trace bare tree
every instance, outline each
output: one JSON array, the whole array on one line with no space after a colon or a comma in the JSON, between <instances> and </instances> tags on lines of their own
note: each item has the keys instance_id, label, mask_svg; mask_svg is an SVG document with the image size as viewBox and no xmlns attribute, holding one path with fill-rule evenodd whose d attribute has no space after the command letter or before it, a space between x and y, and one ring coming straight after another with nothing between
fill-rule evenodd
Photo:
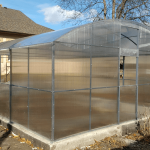
<instances>
[{"instance_id":1,"label":"bare tree","mask_svg":"<svg viewBox=\"0 0 150 150\"><path fill-rule=\"evenodd\" d=\"M64 10L68 10L73 12L73 14L69 16L67 22L71 22L74 24L80 24L82 23L100 20L111 19L121 19L132 20L146 24L150 22L150 0L55 0L58 5ZM64 13L63 10L62 13Z\"/></svg>"}]
</instances>

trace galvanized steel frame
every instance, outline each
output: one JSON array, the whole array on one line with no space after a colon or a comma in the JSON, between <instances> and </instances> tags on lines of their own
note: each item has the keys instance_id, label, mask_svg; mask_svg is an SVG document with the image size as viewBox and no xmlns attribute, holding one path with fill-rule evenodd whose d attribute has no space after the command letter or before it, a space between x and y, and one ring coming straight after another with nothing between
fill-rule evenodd
<instances>
[{"instance_id":1,"label":"galvanized steel frame","mask_svg":"<svg viewBox=\"0 0 150 150\"><path fill-rule=\"evenodd\" d=\"M51 107L52 111L52 112L51 116L52 114L51 118L52 122L51 120L52 125L51 130L51 140L54 141L54 133L55 129L54 131L55 127L55 92L54 94L55 88L55 43L53 43L52 46L52 101L51 99L52 103L52 109Z\"/></svg>"}]
</instances>

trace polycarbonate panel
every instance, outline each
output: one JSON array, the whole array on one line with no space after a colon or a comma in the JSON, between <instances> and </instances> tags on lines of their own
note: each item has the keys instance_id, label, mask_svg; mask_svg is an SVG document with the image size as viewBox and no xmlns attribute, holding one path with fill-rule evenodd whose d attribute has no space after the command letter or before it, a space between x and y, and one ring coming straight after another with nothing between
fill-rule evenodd
<instances>
[{"instance_id":1,"label":"polycarbonate panel","mask_svg":"<svg viewBox=\"0 0 150 150\"><path fill-rule=\"evenodd\" d=\"M56 43L55 50L55 89L56 91L63 90L77 89L90 88L90 51L87 49L76 49L71 47L71 45L67 45L61 44Z\"/></svg>"},{"instance_id":2,"label":"polycarbonate panel","mask_svg":"<svg viewBox=\"0 0 150 150\"><path fill-rule=\"evenodd\" d=\"M5 84L1 84L0 82L0 115L5 117L9 118L9 85Z\"/></svg>"},{"instance_id":3,"label":"polycarbonate panel","mask_svg":"<svg viewBox=\"0 0 150 150\"><path fill-rule=\"evenodd\" d=\"M86 24L88 25L78 27L78 28L72 31L61 37L57 40L56 41L67 43L81 44L85 44L90 45L92 44L92 24Z\"/></svg>"},{"instance_id":4,"label":"polycarbonate panel","mask_svg":"<svg viewBox=\"0 0 150 150\"><path fill-rule=\"evenodd\" d=\"M65 34L66 34L72 30L78 27L76 26L77 27L72 27L61 30L49 32L36 35L30 37L24 40L17 43L13 46L14 48L27 46L31 45L35 45L40 44L50 43L56 40Z\"/></svg>"},{"instance_id":5,"label":"polycarbonate panel","mask_svg":"<svg viewBox=\"0 0 150 150\"><path fill-rule=\"evenodd\" d=\"M142 114L147 111L148 114L150 112L146 110L149 110L150 106L150 85L140 85L142 86L138 86L138 116L139 118L141 113Z\"/></svg>"},{"instance_id":6,"label":"polycarbonate panel","mask_svg":"<svg viewBox=\"0 0 150 150\"><path fill-rule=\"evenodd\" d=\"M142 55L144 56L140 56L139 59L139 69L138 74L139 72L138 77L138 84L145 84L150 83L150 55Z\"/></svg>"},{"instance_id":7,"label":"polycarbonate panel","mask_svg":"<svg viewBox=\"0 0 150 150\"><path fill-rule=\"evenodd\" d=\"M135 85L136 83L136 57L125 57L124 72L124 85Z\"/></svg>"},{"instance_id":8,"label":"polycarbonate panel","mask_svg":"<svg viewBox=\"0 0 150 150\"><path fill-rule=\"evenodd\" d=\"M118 49L109 48L97 47L93 47L92 52L93 57L92 58L92 88L99 87L105 87L118 86L118 53L119 55Z\"/></svg>"},{"instance_id":9,"label":"polycarbonate panel","mask_svg":"<svg viewBox=\"0 0 150 150\"><path fill-rule=\"evenodd\" d=\"M92 90L91 107L91 127L92 129L108 125L115 124L117 123L117 89L119 88L102 88L100 89L94 89Z\"/></svg>"},{"instance_id":10,"label":"polycarbonate panel","mask_svg":"<svg viewBox=\"0 0 150 150\"><path fill-rule=\"evenodd\" d=\"M140 48L144 48L148 43L149 46L150 40L150 30L143 28L140 29L140 33L139 46Z\"/></svg>"},{"instance_id":11,"label":"polycarbonate panel","mask_svg":"<svg viewBox=\"0 0 150 150\"><path fill-rule=\"evenodd\" d=\"M23 88L12 86L12 91L11 106L11 121L16 122L26 127L29 127L27 126L28 124L28 106L27 108L28 104L28 90L27 88Z\"/></svg>"},{"instance_id":12,"label":"polycarbonate panel","mask_svg":"<svg viewBox=\"0 0 150 150\"><path fill-rule=\"evenodd\" d=\"M18 38L18 39L5 42L0 43L0 49L8 49L13 47L13 45L27 38L28 38L30 37L26 37L22 38Z\"/></svg>"},{"instance_id":13,"label":"polycarbonate panel","mask_svg":"<svg viewBox=\"0 0 150 150\"><path fill-rule=\"evenodd\" d=\"M48 45L43 45L29 48L29 87L40 89L49 90L51 90L51 84L52 76L51 78L52 72L52 53L51 46L50 44Z\"/></svg>"},{"instance_id":14,"label":"polycarbonate panel","mask_svg":"<svg viewBox=\"0 0 150 150\"><path fill-rule=\"evenodd\" d=\"M119 47L120 41L119 43L120 39L120 25L115 23L116 22L106 23L95 22L94 24L93 22L93 29L92 27L93 36L92 34L93 38L93 45L98 46L103 46L101 45L106 46L115 47Z\"/></svg>"},{"instance_id":15,"label":"polycarbonate panel","mask_svg":"<svg viewBox=\"0 0 150 150\"><path fill-rule=\"evenodd\" d=\"M84 131L89 130L89 109L90 91L88 90L85 90L81 91L75 91L71 92L67 91L68 92L55 93L55 140L63 137L67 136Z\"/></svg>"},{"instance_id":16,"label":"polycarbonate panel","mask_svg":"<svg viewBox=\"0 0 150 150\"><path fill-rule=\"evenodd\" d=\"M131 120L135 120L135 112L136 96L136 86L126 86L124 87L120 87L120 122L122 122Z\"/></svg>"},{"instance_id":17,"label":"polycarbonate panel","mask_svg":"<svg viewBox=\"0 0 150 150\"><path fill-rule=\"evenodd\" d=\"M51 138L51 99L52 95L51 92L40 91L36 90L29 90L29 128L34 131L48 138Z\"/></svg>"},{"instance_id":18,"label":"polycarbonate panel","mask_svg":"<svg viewBox=\"0 0 150 150\"><path fill-rule=\"evenodd\" d=\"M121 48L132 49L137 49L138 39L138 29L131 28L126 26L125 28L125 26L121 26Z\"/></svg>"},{"instance_id":19,"label":"polycarbonate panel","mask_svg":"<svg viewBox=\"0 0 150 150\"><path fill-rule=\"evenodd\" d=\"M26 48L22 49L24 48L20 48L18 49L12 49L12 84L15 85L23 86L28 87L28 48L24 49Z\"/></svg>"},{"instance_id":20,"label":"polycarbonate panel","mask_svg":"<svg viewBox=\"0 0 150 150\"><path fill-rule=\"evenodd\" d=\"M1 80L0 81L4 83L9 84L10 82L9 83L10 79L10 57L7 55L0 55L1 57L1 68L0 66L1 70L1 73L0 71L1 75Z\"/></svg>"}]
</instances>

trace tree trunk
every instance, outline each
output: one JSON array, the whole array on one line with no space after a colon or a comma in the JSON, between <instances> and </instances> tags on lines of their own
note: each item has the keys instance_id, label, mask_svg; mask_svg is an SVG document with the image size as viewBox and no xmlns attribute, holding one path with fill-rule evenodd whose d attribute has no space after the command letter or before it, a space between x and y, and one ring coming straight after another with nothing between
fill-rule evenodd
<instances>
[{"instance_id":1,"label":"tree trunk","mask_svg":"<svg viewBox=\"0 0 150 150\"><path fill-rule=\"evenodd\" d=\"M104 8L104 20L106 20L106 13L107 11L106 2L107 1L103 0Z\"/></svg>"},{"instance_id":2,"label":"tree trunk","mask_svg":"<svg viewBox=\"0 0 150 150\"><path fill-rule=\"evenodd\" d=\"M115 19L115 8L116 0L113 0L113 4L112 13L112 19Z\"/></svg>"}]
</instances>

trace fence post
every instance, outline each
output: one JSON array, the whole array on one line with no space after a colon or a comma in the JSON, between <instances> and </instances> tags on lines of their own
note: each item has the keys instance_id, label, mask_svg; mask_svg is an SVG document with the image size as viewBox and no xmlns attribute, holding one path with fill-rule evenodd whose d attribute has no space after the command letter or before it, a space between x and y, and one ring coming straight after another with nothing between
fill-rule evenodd
<instances>
[{"instance_id":1,"label":"fence post","mask_svg":"<svg viewBox=\"0 0 150 150\"><path fill-rule=\"evenodd\" d=\"M55 92L54 94L55 86L55 68L54 70L55 66L55 44L53 41L52 48L52 114L51 118L52 122L52 130L51 128L52 131L51 140L54 141L54 134L55 120L54 121L55 117L54 119L55 115Z\"/></svg>"}]
</instances>

